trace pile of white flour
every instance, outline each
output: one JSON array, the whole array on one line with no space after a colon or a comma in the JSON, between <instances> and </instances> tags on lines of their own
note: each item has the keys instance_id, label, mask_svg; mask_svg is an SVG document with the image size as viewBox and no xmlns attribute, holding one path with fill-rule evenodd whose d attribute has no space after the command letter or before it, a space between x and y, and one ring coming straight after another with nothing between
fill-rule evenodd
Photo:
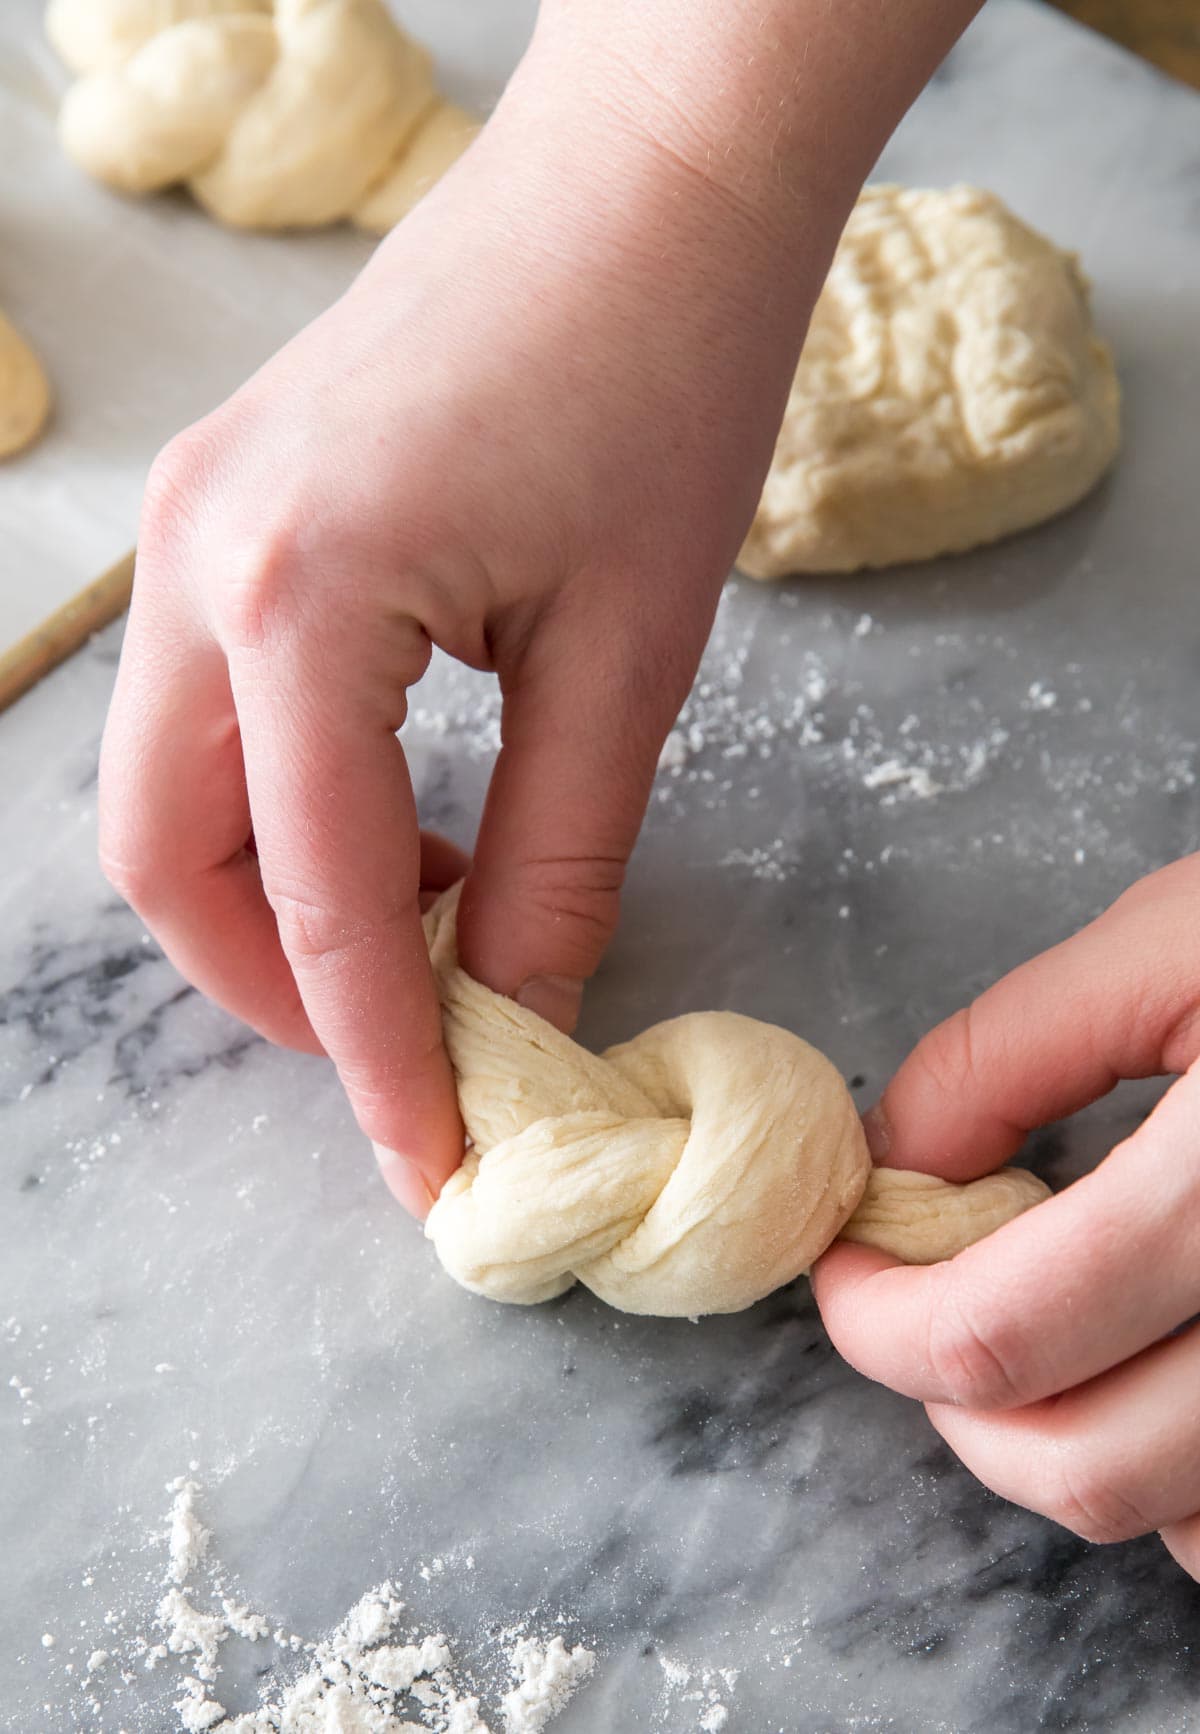
<instances>
[{"instance_id":1,"label":"pile of white flour","mask_svg":"<svg viewBox=\"0 0 1200 1734\"><path fill-rule=\"evenodd\" d=\"M539 1734L595 1669L595 1654L582 1646L568 1647L561 1636L509 1631L501 1657L512 1683L499 1699L499 1722L484 1720L478 1693L463 1679L446 1635L416 1631L405 1619L405 1604L389 1580L365 1592L326 1639L310 1640L286 1632L233 1597L226 1573L211 1555L212 1535L198 1514L199 1485L182 1476L167 1486L174 1499L166 1520L167 1566L152 1635L132 1638L124 1665L115 1653L114 1633L105 1633L111 1648L94 1650L87 1667L94 1687L114 1668L127 1686L136 1678L133 1664L151 1671L176 1659L181 1681L174 1707L183 1734L432 1734ZM221 1649L232 1640L253 1644L270 1641L281 1651L303 1658L303 1665L288 1682L267 1687L254 1710L229 1709L220 1697Z\"/></svg>"}]
</instances>

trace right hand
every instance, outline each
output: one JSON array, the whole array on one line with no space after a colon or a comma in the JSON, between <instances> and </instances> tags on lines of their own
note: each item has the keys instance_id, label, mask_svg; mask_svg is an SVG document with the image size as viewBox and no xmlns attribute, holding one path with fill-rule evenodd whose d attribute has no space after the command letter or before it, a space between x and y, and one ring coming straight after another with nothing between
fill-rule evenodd
<instances>
[{"instance_id":1,"label":"right hand","mask_svg":"<svg viewBox=\"0 0 1200 1734\"><path fill-rule=\"evenodd\" d=\"M1200 1579L1200 1179L1200 859L1197 855L1151 874L1082 931L1010 973L920 1041L867 1118L874 1155L891 1165L968 1181L1007 1162L1033 1128L1061 1119L1109 1092L1121 1078L1177 1077L1152 1113L1090 1173L948 1262L910 1269L868 1248L838 1243L814 1270L815 1295L836 1348L862 1372L925 1402L930 1420L966 1465L989 1487L1095 1541L1117 1541L1158 1529L1183 1568Z\"/></svg>"},{"instance_id":2,"label":"right hand","mask_svg":"<svg viewBox=\"0 0 1200 1734\"><path fill-rule=\"evenodd\" d=\"M420 922L419 890L455 877L461 858L419 838L412 790L396 732L434 645L501 678L504 735L461 905L460 952L469 972L568 1028L616 919L618 893L664 739L693 678L720 588L754 508L809 310L845 207L806 229L761 197L742 199L736 162L711 175L689 127L672 138L645 76L563 77L536 44L497 113L467 156L383 245L352 288L219 409L175 440L156 463L146 496L133 605L101 760L101 847L105 869L188 979L274 1041L330 1054L397 1197L421 1215L461 1157L461 1129Z\"/></svg>"}]
</instances>

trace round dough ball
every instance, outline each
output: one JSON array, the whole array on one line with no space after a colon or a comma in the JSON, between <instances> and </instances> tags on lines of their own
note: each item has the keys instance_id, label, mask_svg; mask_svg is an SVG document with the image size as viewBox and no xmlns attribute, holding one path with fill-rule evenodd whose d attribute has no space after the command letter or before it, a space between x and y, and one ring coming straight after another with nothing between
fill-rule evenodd
<instances>
[{"instance_id":1,"label":"round dough ball","mask_svg":"<svg viewBox=\"0 0 1200 1734\"><path fill-rule=\"evenodd\" d=\"M923 560L968 549L1032 526L1070 507L1092 488L1112 461L1118 446L1119 391L1110 350L1093 332L1087 284L1075 259L1017 220L994 195L965 186L939 192L881 185L865 188L850 217L812 319L760 504L737 564L750 577L775 578L798 572L843 572Z\"/></svg>"},{"instance_id":2,"label":"round dough ball","mask_svg":"<svg viewBox=\"0 0 1200 1734\"><path fill-rule=\"evenodd\" d=\"M0 458L8 457L28 446L36 439L48 419L52 400L49 382L34 351L7 318L0 312Z\"/></svg>"}]
</instances>

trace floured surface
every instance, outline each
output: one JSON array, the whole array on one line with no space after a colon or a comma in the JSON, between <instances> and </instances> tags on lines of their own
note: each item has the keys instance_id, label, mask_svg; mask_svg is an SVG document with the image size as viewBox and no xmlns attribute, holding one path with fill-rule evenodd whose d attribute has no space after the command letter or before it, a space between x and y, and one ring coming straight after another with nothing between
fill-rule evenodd
<instances>
[{"instance_id":1,"label":"floured surface","mask_svg":"<svg viewBox=\"0 0 1200 1734\"><path fill-rule=\"evenodd\" d=\"M147 1673L163 1672L177 1694L171 1705L181 1734L199 1734L218 1725L230 1734L483 1734L542 1734L594 1672L597 1657L582 1644L565 1644L561 1631L529 1631L528 1623L482 1636L489 1653L480 1680L464 1680L451 1642L443 1632L421 1632L391 1579L366 1589L326 1637L301 1638L245 1604L197 1514L198 1482L181 1475L168 1483L166 1591L155 1604L138 1597L121 1610L108 1609L97 1630L106 1647L91 1650L84 1669L86 1709L102 1717L111 1687L128 1688ZM227 1646L256 1646L254 1673L267 1681L251 1701L240 1706L221 1680L232 1668ZM54 1650L59 1640L48 1631L41 1647ZM147 1540L151 1548L163 1538L153 1531ZM434 1561L439 1576L447 1567L441 1558ZM474 1570L473 1557L457 1569Z\"/></svg>"},{"instance_id":2,"label":"floured surface","mask_svg":"<svg viewBox=\"0 0 1200 1734\"><path fill-rule=\"evenodd\" d=\"M94 869L94 757L118 640L113 632L1 719L0 895L0 1462L0 1671L5 1719L24 1734L175 1734L186 1652L122 1677L92 1658L151 1628L169 1558L167 1481L196 1481L195 1522L213 1534L187 1598L200 1614L226 1613L198 1593L214 1563L229 1573L231 1602L306 1640L326 1639L369 1589L391 1580L416 1637L446 1636L463 1681L495 1720L519 1633L594 1651L596 1667L546 1734L930 1734L1195 1733L1200 1598L1152 1540L1099 1550L985 1494L940 1446L918 1407L867 1384L833 1355L802 1287L702 1325L621 1317L580 1292L527 1312L462 1294L388 1199L324 1065L266 1049L182 987ZM960 177L986 183L1089 259L1125 372L1130 445L1110 484L1058 524L948 569L775 587L732 585L630 875L622 931L589 997L580 1037L597 1050L688 1008L720 1004L820 1038L864 1106L917 1035L1003 968L1051 942L1200 834L1193 618L1200 504L1182 428L1195 422L1200 362L1186 342L1200 295L1200 245L1190 216L1198 104L1038 10L997 0L911 118L881 171L911 184ZM408 744L425 819L468 839L489 762L497 712L488 682L437 665L417 696ZM1135 1124L1157 1091L1147 1083L1036 1139L1022 1157L1059 1187ZM243 1711L307 1670L306 1654L242 1638L218 1646L217 1700Z\"/></svg>"}]
</instances>

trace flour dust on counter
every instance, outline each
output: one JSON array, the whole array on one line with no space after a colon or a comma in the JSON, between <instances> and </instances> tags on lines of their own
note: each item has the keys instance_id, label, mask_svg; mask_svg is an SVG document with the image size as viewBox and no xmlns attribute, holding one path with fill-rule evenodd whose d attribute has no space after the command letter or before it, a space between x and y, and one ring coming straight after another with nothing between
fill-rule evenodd
<instances>
[{"instance_id":1,"label":"flour dust on counter","mask_svg":"<svg viewBox=\"0 0 1200 1734\"><path fill-rule=\"evenodd\" d=\"M236 1598L234 1581L212 1546L213 1534L199 1517L200 1486L191 1473L167 1483L173 1499L155 1546L166 1541L165 1587L147 1620L132 1610L106 1612L97 1645L90 1651L77 1692L76 1720L104 1715L106 1684L134 1687L140 1673L175 1666L180 1677L173 1705L179 1734L424 1734L539 1734L563 1710L596 1668L596 1654L583 1644L571 1645L535 1617L499 1630L492 1643L493 1663L483 1680L468 1678L455 1659L458 1640L414 1625L396 1584L388 1579L367 1589L327 1636L314 1640L292 1633ZM242 1711L225 1703L221 1694L222 1650L232 1641L269 1647L273 1658L255 1671L266 1678L256 1707ZM473 1571L473 1557L458 1563L439 1557L418 1569L425 1581L448 1570ZM722 1706L710 1691L699 1726L706 1730L724 1725L711 1717ZM480 1703L489 1696L498 1701L498 1721ZM42 1647L53 1650L58 1640L48 1631ZM77 1664L68 1660L64 1671L73 1675Z\"/></svg>"},{"instance_id":2,"label":"flour dust on counter","mask_svg":"<svg viewBox=\"0 0 1200 1734\"><path fill-rule=\"evenodd\" d=\"M1189 796L1196 786L1200 738L1186 721L1152 716L1136 666L1116 691L1084 659L1038 654L1000 619L972 623L957 612L948 577L932 584L948 618L944 626L910 615L899 581L868 610L836 605L815 609L803 587L778 590L769 608L756 583L736 580L726 587L696 681L661 751L650 809L664 820L721 827L735 820L739 840L725 845L718 864L738 877L782 884L808 867L802 832L814 801L855 811L859 833L872 832L875 848L846 853L837 874L847 882L913 863L917 840L928 856L966 852L969 866L995 847L1011 849L1025 864L1069 877L1098 857L1136 870L1137 850L1129 820L1129 802ZM414 702L402 737L413 763L423 822L436 826L459 816L464 773L482 783L500 745L501 700L496 681L436 653L424 702ZM1037 790L1003 832L991 818L998 792L1016 785ZM978 614L1009 578L999 555L981 575ZM899 824L912 808L929 810L929 823L916 831ZM1072 576L1086 583L1091 560L1075 558ZM793 804L780 799L780 782L796 790ZM881 684L881 658L893 670Z\"/></svg>"}]
</instances>

